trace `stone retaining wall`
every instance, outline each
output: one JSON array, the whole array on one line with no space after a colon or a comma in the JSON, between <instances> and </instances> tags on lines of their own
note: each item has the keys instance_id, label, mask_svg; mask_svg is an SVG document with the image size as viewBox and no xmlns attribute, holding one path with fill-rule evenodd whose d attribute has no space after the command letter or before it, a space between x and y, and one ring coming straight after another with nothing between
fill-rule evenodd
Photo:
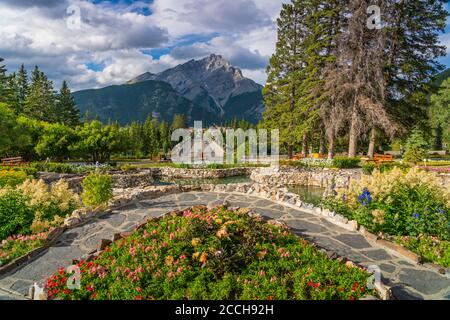
<instances>
[{"instance_id":1,"label":"stone retaining wall","mask_svg":"<svg viewBox=\"0 0 450 320\"><path fill-rule=\"evenodd\" d=\"M250 175L254 168L242 168L220 169L185 169L166 167L159 168L152 168L135 171L123 172L125 171L111 171L110 173L113 179L114 188L120 189L140 187L152 185L155 179L162 177L186 179L213 179L231 177L235 176ZM44 182L50 185L62 179L66 180L68 183L70 188L79 193L82 191L81 184L86 174L63 174L47 172L41 172L38 177L44 180Z\"/></svg>"},{"instance_id":2,"label":"stone retaining wall","mask_svg":"<svg viewBox=\"0 0 450 320\"><path fill-rule=\"evenodd\" d=\"M259 168L253 171L250 178L256 182L273 186L298 185L306 185L326 188L334 184L339 188L343 187L347 187L351 179L360 179L362 173L361 169L339 169L317 168L283 168L283 167L276 170L269 168Z\"/></svg>"}]
</instances>

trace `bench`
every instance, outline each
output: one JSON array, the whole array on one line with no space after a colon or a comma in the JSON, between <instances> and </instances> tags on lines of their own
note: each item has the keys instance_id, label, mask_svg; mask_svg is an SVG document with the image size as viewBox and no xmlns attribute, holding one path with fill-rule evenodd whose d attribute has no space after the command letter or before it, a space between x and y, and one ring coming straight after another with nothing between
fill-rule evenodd
<instances>
[{"instance_id":1,"label":"bench","mask_svg":"<svg viewBox=\"0 0 450 320\"><path fill-rule=\"evenodd\" d=\"M306 157L303 155L305 154L299 153L295 154L294 154L292 158L292 160L300 160Z\"/></svg>"},{"instance_id":2,"label":"bench","mask_svg":"<svg viewBox=\"0 0 450 320\"><path fill-rule=\"evenodd\" d=\"M2 166L18 166L24 163L22 157L13 157L11 158L5 158L1 159L2 163Z\"/></svg>"},{"instance_id":3,"label":"bench","mask_svg":"<svg viewBox=\"0 0 450 320\"><path fill-rule=\"evenodd\" d=\"M375 154L372 160L366 157L365 158L361 158L361 160L363 160L367 162L373 162L376 164L392 162L394 161L394 159L393 155L387 155L389 154L384 155L380 154Z\"/></svg>"}]
</instances>

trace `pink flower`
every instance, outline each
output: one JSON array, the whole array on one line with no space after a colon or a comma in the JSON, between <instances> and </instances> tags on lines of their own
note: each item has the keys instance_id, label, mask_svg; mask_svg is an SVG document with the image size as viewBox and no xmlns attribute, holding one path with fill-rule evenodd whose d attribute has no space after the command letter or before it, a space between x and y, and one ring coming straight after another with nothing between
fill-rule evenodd
<instances>
[{"instance_id":1,"label":"pink flower","mask_svg":"<svg viewBox=\"0 0 450 320\"><path fill-rule=\"evenodd\" d=\"M180 259L183 260L187 259L186 255L185 254L181 254L183 255L180 255Z\"/></svg>"}]
</instances>

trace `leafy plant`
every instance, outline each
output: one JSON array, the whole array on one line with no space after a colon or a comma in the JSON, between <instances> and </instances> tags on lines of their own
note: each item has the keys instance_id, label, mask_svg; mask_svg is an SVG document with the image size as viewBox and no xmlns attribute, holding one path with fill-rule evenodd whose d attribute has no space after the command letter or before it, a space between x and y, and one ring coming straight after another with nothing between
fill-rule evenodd
<instances>
[{"instance_id":1,"label":"leafy plant","mask_svg":"<svg viewBox=\"0 0 450 320\"><path fill-rule=\"evenodd\" d=\"M27 173L24 171L5 170L1 170L0 173L0 187L11 186L15 186L25 181L29 177Z\"/></svg>"},{"instance_id":2,"label":"leafy plant","mask_svg":"<svg viewBox=\"0 0 450 320\"><path fill-rule=\"evenodd\" d=\"M22 192L10 189L8 189L6 193L4 189L0 197L0 240L2 240L13 234L26 234L30 232L30 227L34 217L34 212L27 204L27 197Z\"/></svg>"},{"instance_id":3,"label":"leafy plant","mask_svg":"<svg viewBox=\"0 0 450 320\"><path fill-rule=\"evenodd\" d=\"M421 161L426 157L429 146L428 142L425 140L423 132L419 129L416 128L412 130L411 134L407 140L406 145L406 149L403 158L406 162L407 161L415 163Z\"/></svg>"},{"instance_id":4,"label":"leafy plant","mask_svg":"<svg viewBox=\"0 0 450 320\"><path fill-rule=\"evenodd\" d=\"M97 173L91 173L83 180L82 185L83 191L81 196L84 204L88 206L93 207L106 204L110 200L112 196L112 178L110 175Z\"/></svg>"},{"instance_id":5,"label":"leafy plant","mask_svg":"<svg viewBox=\"0 0 450 320\"><path fill-rule=\"evenodd\" d=\"M347 168L355 168L359 167L360 159L355 157L356 158L344 157L334 157L333 159L332 166L336 168L342 169Z\"/></svg>"}]
</instances>

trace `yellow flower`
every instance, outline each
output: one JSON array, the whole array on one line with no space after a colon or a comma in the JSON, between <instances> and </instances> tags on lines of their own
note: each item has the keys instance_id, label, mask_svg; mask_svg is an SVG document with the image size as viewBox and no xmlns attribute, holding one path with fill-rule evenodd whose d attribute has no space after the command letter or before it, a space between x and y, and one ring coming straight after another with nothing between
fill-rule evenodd
<instances>
[{"instance_id":1,"label":"yellow flower","mask_svg":"<svg viewBox=\"0 0 450 320\"><path fill-rule=\"evenodd\" d=\"M261 250L263 251L259 251L257 254L258 259L262 260L267 254L267 250Z\"/></svg>"},{"instance_id":2,"label":"yellow flower","mask_svg":"<svg viewBox=\"0 0 450 320\"><path fill-rule=\"evenodd\" d=\"M218 225L222 224L223 220L222 222L222 219L217 219L215 220L216 224L220 224Z\"/></svg>"},{"instance_id":3,"label":"yellow flower","mask_svg":"<svg viewBox=\"0 0 450 320\"><path fill-rule=\"evenodd\" d=\"M372 211L372 215L374 216L375 223L379 224L383 224L384 222L384 216L385 212L383 210L377 209Z\"/></svg>"},{"instance_id":4,"label":"yellow flower","mask_svg":"<svg viewBox=\"0 0 450 320\"><path fill-rule=\"evenodd\" d=\"M192 256L194 260L195 259L198 258L200 254L199 252L195 252Z\"/></svg>"},{"instance_id":5,"label":"yellow flower","mask_svg":"<svg viewBox=\"0 0 450 320\"><path fill-rule=\"evenodd\" d=\"M229 232L228 234L227 229L226 227L222 227L216 234L216 235L218 238L227 237L229 236Z\"/></svg>"},{"instance_id":6,"label":"yellow flower","mask_svg":"<svg viewBox=\"0 0 450 320\"><path fill-rule=\"evenodd\" d=\"M206 263L207 259L207 254L206 252L202 252L202 253L199 260L201 263Z\"/></svg>"},{"instance_id":7,"label":"yellow flower","mask_svg":"<svg viewBox=\"0 0 450 320\"><path fill-rule=\"evenodd\" d=\"M168 256L167 258L166 256L165 263L167 266L171 266L173 264L174 258L172 256Z\"/></svg>"},{"instance_id":8,"label":"yellow flower","mask_svg":"<svg viewBox=\"0 0 450 320\"><path fill-rule=\"evenodd\" d=\"M191 242L192 246L196 247L197 246L199 245L200 241L200 239L198 238L193 238Z\"/></svg>"}]
</instances>

